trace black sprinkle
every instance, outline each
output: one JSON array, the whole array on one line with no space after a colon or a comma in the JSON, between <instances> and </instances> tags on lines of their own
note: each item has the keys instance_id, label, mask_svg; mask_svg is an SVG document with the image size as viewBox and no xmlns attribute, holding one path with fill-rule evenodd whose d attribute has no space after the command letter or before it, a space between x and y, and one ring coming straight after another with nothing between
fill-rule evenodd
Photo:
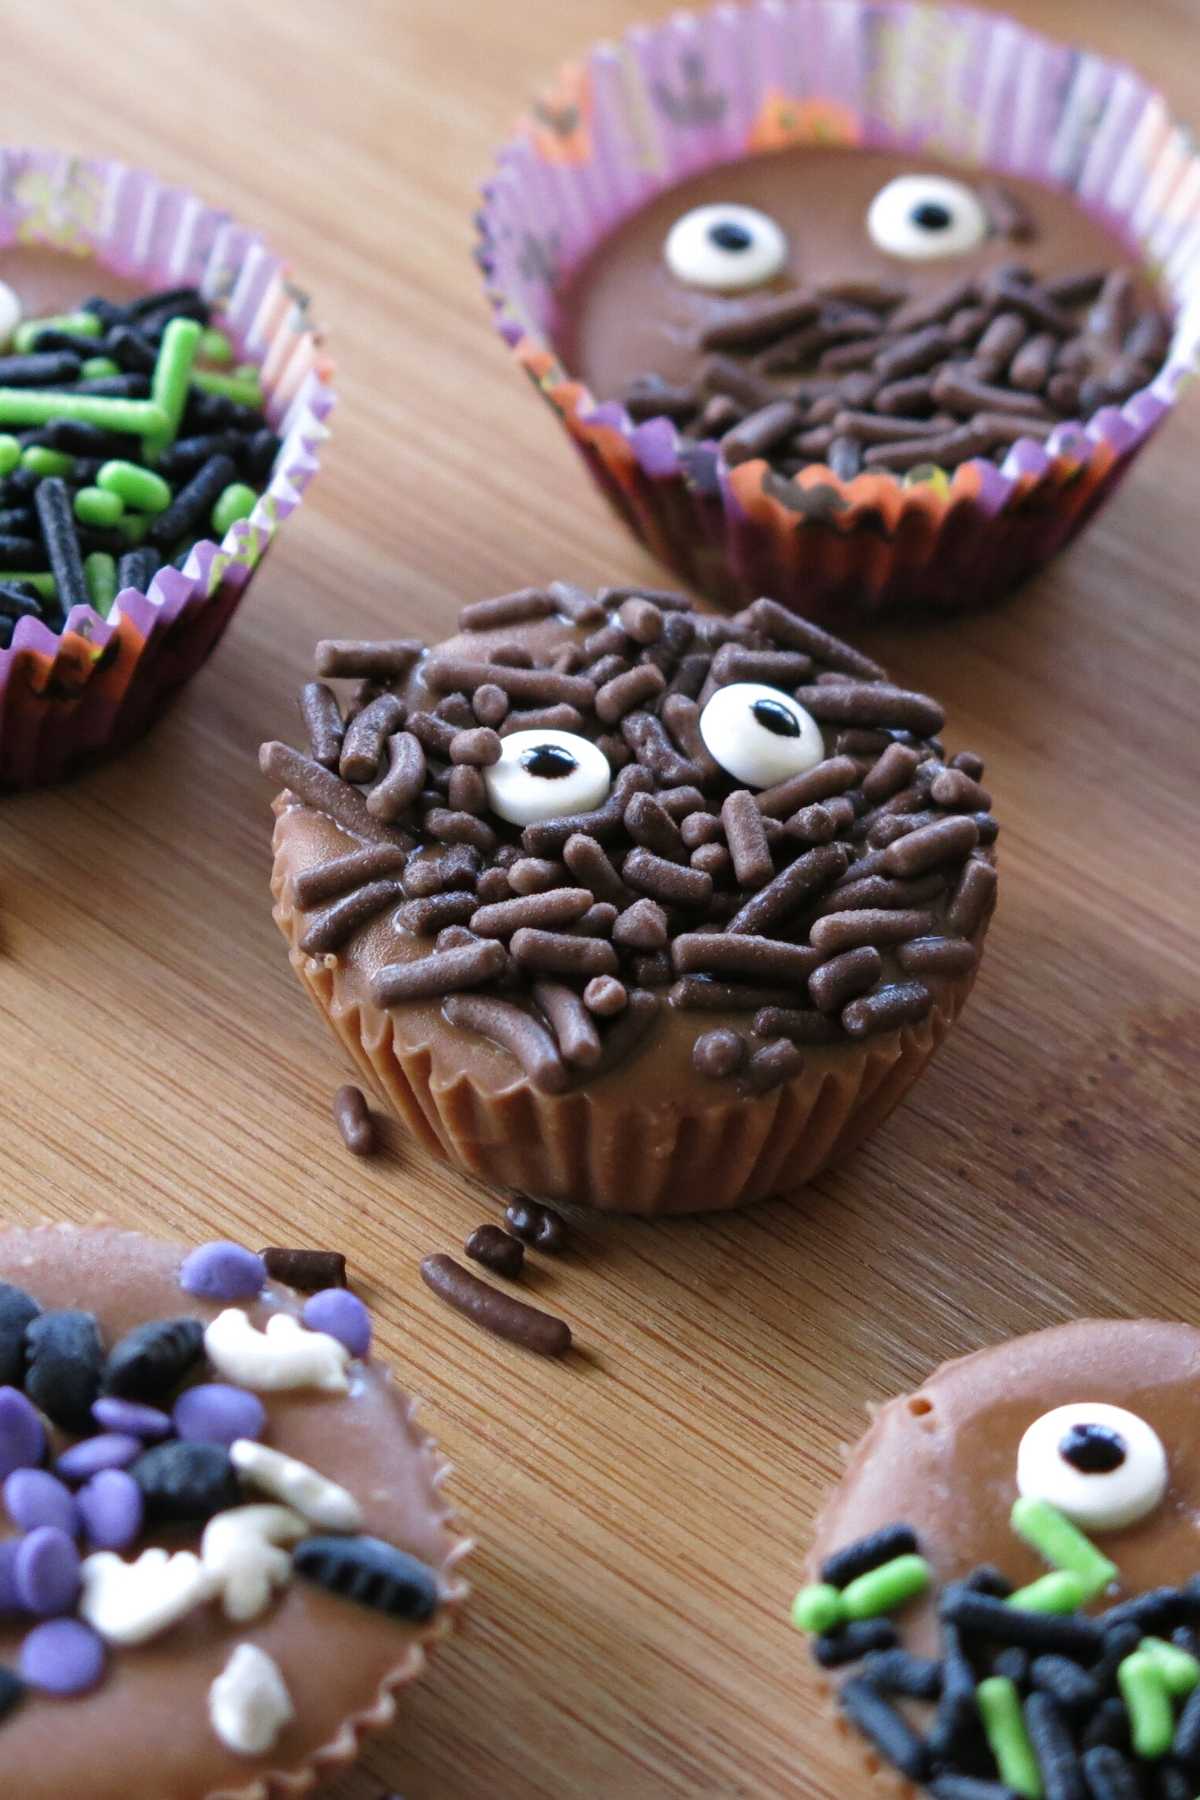
<instances>
[{"instance_id":1,"label":"black sprinkle","mask_svg":"<svg viewBox=\"0 0 1200 1800\"><path fill-rule=\"evenodd\" d=\"M1068 1711L1094 1709L1100 1702L1101 1690L1094 1677L1069 1658L1049 1655L1034 1659L1031 1669L1031 1678L1035 1687L1051 1696L1060 1707Z\"/></svg>"},{"instance_id":2,"label":"black sprinkle","mask_svg":"<svg viewBox=\"0 0 1200 1800\"><path fill-rule=\"evenodd\" d=\"M1137 1770L1119 1750L1109 1745L1098 1745L1086 1751L1082 1759L1082 1766L1092 1800L1141 1800L1143 1790Z\"/></svg>"},{"instance_id":3,"label":"black sprinkle","mask_svg":"<svg viewBox=\"0 0 1200 1800\"><path fill-rule=\"evenodd\" d=\"M28 1397L60 1427L81 1436L94 1430L91 1408L99 1393L104 1350L95 1316L70 1309L42 1312L26 1328L25 1339L28 1361L24 1387Z\"/></svg>"},{"instance_id":4,"label":"black sprinkle","mask_svg":"<svg viewBox=\"0 0 1200 1800\"><path fill-rule=\"evenodd\" d=\"M5 1666L0 1666L0 1719L6 1717L16 1706L26 1693L24 1685L15 1673Z\"/></svg>"},{"instance_id":5,"label":"black sprinkle","mask_svg":"<svg viewBox=\"0 0 1200 1800\"><path fill-rule=\"evenodd\" d=\"M238 1504L242 1498L237 1476L226 1448L212 1444L174 1441L156 1445L134 1461L129 1472L142 1490L148 1519L160 1523L203 1521Z\"/></svg>"},{"instance_id":6,"label":"black sprinkle","mask_svg":"<svg viewBox=\"0 0 1200 1800\"><path fill-rule=\"evenodd\" d=\"M26 1332L30 1324L39 1314L40 1308L30 1295L14 1285L0 1282L0 1386L22 1387L26 1360Z\"/></svg>"},{"instance_id":7,"label":"black sprinkle","mask_svg":"<svg viewBox=\"0 0 1200 1800\"><path fill-rule=\"evenodd\" d=\"M897 1524L885 1528L853 1543L829 1557L821 1567L820 1581L841 1589L858 1577L901 1555L918 1553L918 1542L915 1532L905 1524Z\"/></svg>"},{"instance_id":8,"label":"black sprinkle","mask_svg":"<svg viewBox=\"0 0 1200 1800\"><path fill-rule=\"evenodd\" d=\"M946 1774L936 1777L929 1785L928 1792L938 1800L1021 1800L1016 1791L1002 1782L952 1774Z\"/></svg>"},{"instance_id":9,"label":"black sprinkle","mask_svg":"<svg viewBox=\"0 0 1200 1800\"><path fill-rule=\"evenodd\" d=\"M1142 1634L1136 1625L1127 1622L1110 1629L1105 1633L1103 1650L1099 1659L1091 1666L1090 1674L1102 1694L1115 1689L1117 1672L1122 1661L1138 1648Z\"/></svg>"},{"instance_id":10,"label":"black sprinkle","mask_svg":"<svg viewBox=\"0 0 1200 1800\"><path fill-rule=\"evenodd\" d=\"M55 578L59 608L66 615L75 606L89 604L89 593L83 565L71 494L61 477L45 477L38 486L34 498L46 555Z\"/></svg>"},{"instance_id":11,"label":"black sprinkle","mask_svg":"<svg viewBox=\"0 0 1200 1800\"><path fill-rule=\"evenodd\" d=\"M1115 1696L1104 1700L1085 1726L1081 1736L1081 1746L1085 1751L1095 1746L1107 1746L1126 1751L1130 1748L1130 1723L1124 1701Z\"/></svg>"},{"instance_id":12,"label":"black sprinkle","mask_svg":"<svg viewBox=\"0 0 1200 1800\"><path fill-rule=\"evenodd\" d=\"M1082 1615L1051 1615L1024 1610L956 1584L945 1588L940 1604L941 1616L967 1630L1001 1643L1015 1644L1035 1652L1057 1652L1080 1659L1095 1660L1103 1647L1103 1631L1101 1622Z\"/></svg>"},{"instance_id":13,"label":"black sprinkle","mask_svg":"<svg viewBox=\"0 0 1200 1800\"><path fill-rule=\"evenodd\" d=\"M1019 1688L1025 1687L1029 1681L1031 1659L1027 1651L1016 1646L1010 1646L999 1653L995 1658L991 1673L1010 1680Z\"/></svg>"},{"instance_id":14,"label":"black sprinkle","mask_svg":"<svg viewBox=\"0 0 1200 1800\"><path fill-rule=\"evenodd\" d=\"M1023 1708L1026 1727L1043 1781L1045 1800L1087 1800L1082 1770L1070 1730L1060 1709L1048 1693L1037 1691L1028 1696Z\"/></svg>"},{"instance_id":15,"label":"black sprinkle","mask_svg":"<svg viewBox=\"0 0 1200 1800\"><path fill-rule=\"evenodd\" d=\"M836 1668L858 1660L873 1651L889 1651L897 1645L899 1640L896 1630L887 1620L871 1619L850 1622L836 1632L820 1635L813 1640L812 1652L819 1665L826 1668Z\"/></svg>"},{"instance_id":16,"label":"black sprinkle","mask_svg":"<svg viewBox=\"0 0 1200 1800\"><path fill-rule=\"evenodd\" d=\"M421 1623L430 1618L440 1604L441 1594L436 1572L418 1559L377 1538L366 1536L313 1536L298 1543L292 1557L297 1572L340 1596L407 1622Z\"/></svg>"},{"instance_id":17,"label":"black sprinkle","mask_svg":"<svg viewBox=\"0 0 1200 1800\"><path fill-rule=\"evenodd\" d=\"M992 1565L979 1565L966 1577L963 1585L976 1592L986 1594L999 1599L1008 1599L1015 1590L1013 1583L998 1569Z\"/></svg>"},{"instance_id":18,"label":"black sprinkle","mask_svg":"<svg viewBox=\"0 0 1200 1800\"><path fill-rule=\"evenodd\" d=\"M161 559L157 551L147 545L127 552L119 559L117 572L118 592L128 587L133 587L144 593L161 566Z\"/></svg>"},{"instance_id":19,"label":"black sprinkle","mask_svg":"<svg viewBox=\"0 0 1200 1800\"><path fill-rule=\"evenodd\" d=\"M1177 1757L1200 1766L1200 1687L1196 1687L1188 1698L1179 1716L1172 1748Z\"/></svg>"},{"instance_id":20,"label":"black sprinkle","mask_svg":"<svg viewBox=\"0 0 1200 1800\"><path fill-rule=\"evenodd\" d=\"M1173 1587L1163 1587L1151 1590L1128 1601L1118 1604L1099 1616L1097 1622L1101 1628L1106 1630L1118 1624L1130 1623L1137 1626L1142 1634L1161 1635L1181 1623L1190 1610L1184 1591Z\"/></svg>"},{"instance_id":21,"label":"black sprinkle","mask_svg":"<svg viewBox=\"0 0 1200 1800\"><path fill-rule=\"evenodd\" d=\"M204 1327L198 1319L182 1317L148 1322L133 1329L113 1349L104 1372L104 1390L107 1394L154 1404L169 1397L204 1354Z\"/></svg>"},{"instance_id":22,"label":"black sprinkle","mask_svg":"<svg viewBox=\"0 0 1200 1800\"><path fill-rule=\"evenodd\" d=\"M196 529L207 516L224 488L235 480L237 471L231 458L223 453L210 458L174 497L170 504L155 519L147 535L148 541L158 549L167 550Z\"/></svg>"},{"instance_id":23,"label":"black sprinkle","mask_svg":"<svg viewBox=\"0 0 1200 1800\"><path fill-rule=\"evenodd\" d=\"M1171 1763L1164 1763L1159 1765L1157 1772L1157 1800L1194 1800L1196 1782L1181 1768Z\"/></svg>"},{"instance_id":24,"label":"black sprinkle","mask_svg":"<svg viewBox=\"0 0 1200 1800\"><path fill-rule=\"evenodd\" d=\"M922 1781L929 1772L929 1752L925 1742L891 1702L862 1677L856 1677L845 1683L838 1695L840 1705L847 1718L875 1747L888 1763L913 1780Z\"/></svg>"},{"instance_id":25,"label":"black sprinkle","mask_svg":"<svg viewBox=\"0 0 1200 1800\"><path fill-rule=\"evenodd\" d=\"M44 568L47 560L41 540L20 535L0 535L0 570L28 570L32 568Z\"/></svg>"},{"instance_id":26,"label":"black sprinkle","mask_svg":"<svg viewBox=\"0 0 1200 1800\"><path fill-rule=\"evenodd\" d=\"M209 304L198 288L192 284L141 296L128 303L124 309L126 318L145 321L161 314L167 317L191 317L203 324L209 323L210 311Z\"/></svg>"},{"instance_id":27,"label":"black sprinkle","mask_svg":"<svg viewBox=\"0 0 1200 1800\"><path fill-rule=\"evenodd\" d=\"M962 1636L957 1626L943 1618L940 1627L942 1693L929 1737L931 1755L938 1761L958 1761L978 1722L975 1694L976 1684L975 1673L963 1647Z\"/></svg>"},{"instance_id":28,"label":"black sprinkle","mask_svg":"<svg viewBox=\"0 0 1200 1800\"><path fill-rule=\"evenodd\" d=\"M81 365L78 354L53 352L49 353L0 357L0 386L38 388L75 380L79 376Z\"/></svg>"},{"instance_id":29,"label":"black sprinkle","mask_svg":"<svg viewBox=\"0 0 1200 1800\"><path fill-rule=\"evenodd\" d=\"M862 1674L881 1692L929 1702L935 1702L941 1695L943 1675L941 1663L933 1659L918 1657L901 1648L879 1650L868 1655L863 1663Z\"/></svg>"}]
</instances>

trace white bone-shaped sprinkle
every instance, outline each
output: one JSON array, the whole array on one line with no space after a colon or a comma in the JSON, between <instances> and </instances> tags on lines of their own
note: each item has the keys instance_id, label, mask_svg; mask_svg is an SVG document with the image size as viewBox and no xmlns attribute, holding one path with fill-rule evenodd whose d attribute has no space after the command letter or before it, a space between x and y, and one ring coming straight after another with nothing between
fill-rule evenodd
<instances>
[{"instance_id":1,"label":"white bone-shaped sprinkle","mask_svg":"<svg viewBox=\"0 0 1200 1800\"><path fill-rule=\"evenodd\" d=\"M193 1551L181 1551L171 1554L161 1548L148 1548L132 1563L109 1551L96 1552L83 1560L80 1570L82 1589L78 1612L109 1643L125 1646L141 1645L163 1632L214 1595L214 1580Z\"/></svg>"},{"instance_id":2,"label":"white bone-shaped sprinkle","mask_svg":"<svg viewBox=\"0 0 1200 1800\"><path fill-rule=\"evenodd\" d=\"M229 1454L234 1465L246 1482L298 1512L313 1525L332 1532L356 1532L362 1524L361 1508L351 1493L303 1462L251 1439L239 1439L231 1445Z\"/></svg>"},{"instance_id":3,"label":"white bone-shaped sprinkle","mask_svg":"<svg viewBox=\"0 0 1200 1800\"><path fill-rule=\"evenodd\" d=\"M243 1755L260 1755L273 1748L283 1728L295 1717L294 1708L280 1669L268 1653L252 1643L242 1642L234 1650L222 1673L213 1680L207 1700L210 1719L215 1734L228 1749Z\"/></svg>"},{"instance_id":4,"label":"white bone-shaped sprinkle","mask_svg":"<svg viewBox=\"0 0 1200 1800\"><path fill-rule=\"evenodd\" d=\"M241 1624L258 1616L268 1605L275 1589L285 1586L291 1578L291 1556L281 1546L299 1541L310 1529L305 1517L285 1506L266 1504L237 1507L215 1515L206 1525L201 1542L201 1562L221 1595L225 1616Z\"/></svg>"},{"instance_id":5,"label":"white bone-shaped sprinkle","mask_svg":"<svg viewBox=\"0 0 1200 1800\"><path fill-rule=\"evenodd\" d=\"M275 1313L268 1321L265 1332L258 1330L241 1308L226 1308L205 1329L205 1347L210 1363L224 1379L255 1391L270 1392L312 1387L328 1393L345 1393L349 1386L346 1370L351 1358L345 1346L327 1333L307 1330L291 1314Z\"/></svg>"}]
</instances>

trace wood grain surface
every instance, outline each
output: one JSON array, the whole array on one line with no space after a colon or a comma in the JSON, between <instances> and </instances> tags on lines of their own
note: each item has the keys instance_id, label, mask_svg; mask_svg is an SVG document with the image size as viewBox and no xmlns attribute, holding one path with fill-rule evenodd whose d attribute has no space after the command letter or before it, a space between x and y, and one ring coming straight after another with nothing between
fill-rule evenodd
<instances>
[{"instance_id":1,"label":"wood grain surface","mask_svg":"<svg viewBox=\"0 0 1200 1800\"><path fill-rule=\"evenodd\" d=\"M452 1490L479 1542L472 1613L337 1800L556 1800L698 1796L851 1800L858 1787L821 1727L802 1645L784 1621L815 1509L870 1401L917 1382L932 1363L1004 1336L1097 1311L1195 1318L1200 1019L1196 720L1199 402L1191 399L1078 548L1000 611L950 627L865 634L868 649L947 702L949 745L983 752L1002 825L1002 901L968 1017L907 1105L852 1164L803 1198L723 1219L662 1225L583 1221L562 1261L540 1263L529 1287L573 1322L579 1353L549 1366L489 1340L439 1306L415 1274L422 1254L456 1247L499 1200L389 1135L387 1154L367 1165L349 1159L329 1123L329 1097L348 1071L293 980L268 910L269 796L254 762L260 738L296 734L293 697L319 633L443 632L461 601L559 573L586 582L655 578L657 571L612 520L491 334L469 258L474 188L521 101L567 54L664 6L652 0L292 0L123 0L115 7L16 0L5 8L5 136L117 153L195 187L266 229L315 292L340 369L341 408L326 469L213 661L149 741L91 778L0 805L0 1180L9 1217L109 1215L124 1224L184 1237L328 1243L343 1248L380 1321L380 1341L459 1468ZM1136 58L1185 114L1200 120L1196 0L1022 0L1027 21Z\"/></svg>"}]
</instances>

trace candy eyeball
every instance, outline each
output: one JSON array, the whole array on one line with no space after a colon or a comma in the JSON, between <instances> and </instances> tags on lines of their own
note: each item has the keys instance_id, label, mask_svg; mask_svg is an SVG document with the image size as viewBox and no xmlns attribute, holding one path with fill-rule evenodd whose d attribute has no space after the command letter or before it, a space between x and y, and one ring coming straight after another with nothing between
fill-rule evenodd
<instances>
[{"instance_id":1,"label":"candy eyeball","mask_svg":"<svg viewBox=\"0 0 1200 1800\"><path fill-rule=\"evenodd\" d=\"M1168 1483L1168 1465L1163 1443L1147 1421L1126 1409L1103 1403L1076 1403L1055 1408L1037 1419L1025 1433L1018 1448L1017 1485L1022 1496L1047 1501L1087 1532L1120 1530L1139 1521L1162 1503Z\"/></svg>"},{"instance_id":2,"label":"candy eyeball","mask_svg":"<svg viewBox=\"0 0 1200 1800\"><path fill-rule=\"evenodd\" d=\"M718 689L704 707L699 722L701 736L711 755L735 780L748 787L765 788L808 770L824 759L825 749L819 725L801 705L780 689L754 682L736 682Z\"/></svg>"},{"instance_id":3,"label":"candy eyeball","mask_svg":"<svg viewBox=\"0 0 1200 1800\"><path fill-rule=\"evenodd\" d=\"M956 180L936 175L902 175L891 180L875 197L868 210L867 227L873 243L887 254L908 260L923 261L963 255L977 248L988 235L989 221L985 207L970 187Z\"/></svg>"},{"instance_id":4,"label":"candy eyeball","mask_svg":"<svg viewBox=\"0 0 1200 1800\"><path fill-rule=\"evenodd\" d=\"M786 235L770 216L750 206L730 204L698 206L680 217L672 227L665 242L664 255L673 276L691 287L730 292L754 288L772 280L786 266L788 251Z\"/></svg>"},{"instance_id":5,"label":"candy eyeball","mask_svg":"<svg viewBox=\"0 0 1200 1800\"><path fill-rule=\"evenodd\" d=\"M613 779L609 763L597 745L580 735L557 729L515 731L503 739L500 761L482 770L491 808L500 818L519 826L598 808L607 799Z\"/></svg>"}]
</instances>

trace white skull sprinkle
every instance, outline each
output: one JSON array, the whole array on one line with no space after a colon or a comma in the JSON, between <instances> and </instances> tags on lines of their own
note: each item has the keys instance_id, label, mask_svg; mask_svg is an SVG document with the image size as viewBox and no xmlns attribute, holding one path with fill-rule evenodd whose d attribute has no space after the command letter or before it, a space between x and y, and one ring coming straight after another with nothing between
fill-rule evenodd
<instances>
[{"instance_id":1,"label":"white skull sprinkle","mask_svg":"<svg viewBox=\"0 0 1200 1800\"><path fill-rule=\"evenodd\" d=\"M235 1648L225 1668L210 1686L208 1700L210 1721L219 1740L236 1753L250 1756L263 1754L274 1746L284 1726L295 1716L291 1699L277 1664L265 1651L246 1641Z\"/></svg>"},{"instance_id":2,"label":"white skull sprinkle","mask_svg":"<svg viewBox=\"0 0 1200 1800\"><path fill-rule=\"evenodd\" d=\"M235 1467L246 1482L298 1512L313 1525L327 1531L354 1532L360 1528L362 1521L361 1509L352 1494L305 1463L250 1439L239 1439L230 1447L230 1455Z\"/></svg>"},{"instance_id":3,"label":"white skull sprinkle","mask_svg":"<svg viewBox=\"0 0 1200 1800\"><path fill-rule=\"evenodd\" d=\"M148 1548L131 1564L112 1552L101 1551L84 1558L81 1568L82 1593L79 1605L80 1616L110 1643L126 1646L141 1645L160 1634L212 1596L215 1590L213 1579L194 1552L182 1551L172 1554L161 1548Z\"/></svg>"},{"instance_id":4,"label":"white skull sprinkle","mask_svg":"<svg viewBox=\"0 0 1200 1800\"><path fill-rule=\"evenodd\" d=\"M346 1370L351 1354L338 1340L323 1332L306 1330L291 1314L275 1313L268 1321L265 1332L257 1330L243 1310L232 1307L221 1312L205 1329L205 1347L210 1362L223 1378L252 1390L270 1392L312 1387L328 1393L345 1393L349 1386Z\"/></svg>"},{"instance_id":5,"label":"white skull sprinkle","mask_svg":"<svg viewBox=\"0 0 1200 1800\"><path fill-rule=\"evenodd\" d=\"M291 1556L281 1546L296 1542L309 1533L308 1521L286 1506L263 1504L233 1508L213 1517L205 1527L201 1543L201 1561L221 1597L225 1617L242 1624L264 1612L275 1589L285 1586L291 1578Z\"/></svg>"}]
</instances>

